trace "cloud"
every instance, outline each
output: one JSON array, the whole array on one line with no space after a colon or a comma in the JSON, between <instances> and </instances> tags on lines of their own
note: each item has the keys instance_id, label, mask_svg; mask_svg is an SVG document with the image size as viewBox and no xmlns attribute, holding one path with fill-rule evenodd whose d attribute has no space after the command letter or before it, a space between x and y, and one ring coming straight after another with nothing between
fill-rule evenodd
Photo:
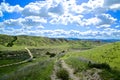
<instances>
[{"instance_id":1,"label":"cloud","mask_svg":"<svg viewBox=\"0 0 120 80\"><path fill-rule=\"evenodd\" d=\"M110 25L114 23L117 19L113 17L109 14L107 14L103 13L103 14L97 16L100 20L101 18L101 22L97 25Z\"/></svg>"},{"instance_id":2,"label":"cloud","mask_svg":"<svg viewBox=\"0 0 120 80\"><path fill-rule=\"evenodd\" d=\"M120 10L120 0L104 0L104 6L110 9L116 10Z\"/></svg>"},{"instance_id":3,"label":"cloud","mask_svg":"<svg viewBox=\"0 0 120 80\"><path fill-rule=\"evenodd\" d=\"M48 11L52 13L59 14L60 14L60 15L64 13L64 11L63 7L61 3L60 2L57 6L49 8L49 10Z\"/></svg>"},{"instance_id":4,"label":"cloud","mask_svg":"<svg viewBox=\"0 0 120 80\"><path fill-rule=\"evenodd\" d=\"M119 36L120 32L119 30L116 30L120 27L116 27L112 26L115 25L118 20L108 13L107 12L107 11L112 10L119 10L120 8L120 1L118 0L89 0L86 2L79 4L76 3L76 0L47 0L43 1L40 1L32 2L23 7L19 6L20 5L11 6L10 4L2 2L0 5L0 17L5 16L3 12L12 13L16 12L20 14L20 17L16 19L7 19L2 21L4 22L0 22L0 27L2 32L9 33L11 34L15 33L18 34L39 35L51 37L87 37L95 37L93 38L100 37L115 37L116 35ZM74 29L69 31L62 29L56 28L56 30L51 30L49 26L56 26L56 24L59 25L64 25L69 28L69 25L72 25L72 29L74 26ZM84 30L81 29L85 27L89 27L89 31L88 29L84 31ZM77 29L79 26L79 29L74 30L76 26ZM117 29L113 29L110 27L113 27ZM45 24L47 26L42 26ZM5 29L7 29L7 31L5 32ZM94 30L92 30L93 28L94 26ZM102 29L103 31L100 30Z\"/></svg>"},{"instance_id":5,"label":"cloud","mask_svg":"<svg viewBox=\"0 0 120 80\"><path fill-rule=\"evenodd\" d=\"M111 5L111 3L108 4L106 4L106 1L103 0L89 0L88 2L84 3L81 4L81 5L78 5L76 4L76 0L61 0L61 1L58 1L58 0L36 1L36 2L31 2L31 3L29 3L29 4L22 8L19 5L16 5L16 6L11 6L8 3L4 3L5 2L1 3L1 6L4 7L3 10L7 11L7 12L13 12L16 11L16 12L20 12L22 16L23 15L23 17L27 17L27 16L39 16L40 17L46 18L49 19L50 22L48 22L53 24L63 24L66 25L70 23L77 23L77 24L82 24L82 26L86 25L86 26L89 26L89 25L95 25L100 22L100 20L103 21L103 22L101 22L100 24L104 23L104 21L106 19L106 21L105 22L108 23L110 20L107 21L107 19L108 17L110 18L111 17L112 18L113 17L108 14L108 16L106 14L103 14L103 11L105 11L106 9L103 9L105 5L107 6ZM95 15L95 16L92 16L92 17L86 18L86 15L90 14L89 15ZM102 13L101 14L99 14L100 10ZM97 17L96 17L96 14L97 14ZM102 16L101 14L103 14ZM3 16L1 15L1 16ZM84 18L82 19L82 18ZM102 20L102 19L104 19ZM94 22L93 22L94 21Z\"/></svg>"},{"instance_id":6,"label":"cloud","mask_svg":"<svg viewBox=\"0 0 120 80\"><path fill-rule=\"evenodd\" d=\"M59 15L64 13L64 11L62 3L58 3L54 1L50 0L46 0L48 1L37 1L33 3L33 2L28 4L28 5L25 6L22 12L23 15L26 16L34 16L47 17L48 18L49 16L50 18L49 13L58 14Z\"/></svg>"},{"instance_id":7,"label":"cloud","mask_svg":"<svg viewBox=\"0 0 120 80\"><path fill-rule=\"evenodd\" d=\"M0 17L4 16L3 15L2 11L0 11Z\"/></svg>"},{"instance_id":8,"label":"cloud","mask_svg":"<svg viewBox=\"0 0 120 80\"><path fill-rule=\"evenodd\" d=\"M28 16L30 17L25 17L23 21L21 23L25 26L38 26L42 23L48 23L46 22L48 21L43 18L41 18L37 16Z\"/></svg>"},{"instance_id":9,"label":"cloud","mask_svg":"<svg viewBox=\"0 0 120 80\"><path fill-rule=\"evenodd\" d=\"M51 24L59 24L68 25L69 24L81 22L81 18L84 16L80 15L76 16L69 13L67 13L60 16L57 16L55 17L51 20L50 21Z\"/></svg>"},{"instance_id":10,"label":"cloud","mask_svg":"<svg viewBox=\"0 0 120 80\"><path fill-rule=\"evenodd\" d=\"M104 28L102 29L108 28L111 26L107 24L103 24L105 25L96 26L96 28Z\"/></svg>"},{"instance_id":11,"label":"cloud","mask_svg":"<svg viewBox=\"0 0 120 80\"><path fill-rule=\"evenodd\" d=\"M40 25L42 29L43 28L45 27L42 27L42 24L47 23L47 22L48 21L43 18L36 16L30 16L29 17L14 19L5 20L5 21L0 23L0 26L5 27L9 27L13 28L17 26L21 28L28 29L29 29L33 27L34 27L40 28Z\"/></svg>"},{"instance_id":12,"label":"cloud","mask_svg":"<svg viewBox=\"0 0 120 80\"><path fill-rule=\"evenodd\" d=\"M115 4L109 7L111 8L109 9L120 10L120 4Z\"/></svg>"},{"instance_id":13,"label":"cloud","mask_svg":"<svg viewBox=\"0 0 120 80\"><path fill-rule=\"evenodd\" d=\"M40 30L34 31L28 31L27 33L36 35L40 36L55 37L65 37L65 38L69 37L73 37L76 38L74 37L79 38L102 38L100 39L105 38L117 38L119 36L120 38L120 30L113 30L115 29L111 30L113 29L109 30L111 29L103 31L100 31L96 30L98 31L90 30L82 32L77 30L64 31L66 30L56 29L58 30L42 30L38 31Z\"/></svg>"},{"instance_id":14,"label":"cloud","mask_svg":"<svg viewBox=\"0 0 120 80\"><path fill-rule=\"evenodd\" d=\"M96 17L92 17L94 18L85 19L84 18L80 24L82 26L87 26L94 25L94 26L100 23L101 21L102 20Z\"/></svg>"},{"instance_id":15,"label":"cloud","mask_svg":"<svg viewBox=\"0 0 120 80\"><path fill-rule=\"evenodd\" d=\"M110 6L116 4L120 4L120 0L104 0L104 6Z\"/></svg>"},{"instance_id":16,"label":"cloud","mask_svg":"<svg viewBox=\"0 0 120 80\"><path fill-rule=\"evenodd\" d=\"M3 12L10 12L8 13L16 12L20 12L24 9L18 5L12 6L7 3L3 2L0 4L0 10Z\"/></svg>"},{"instance_id":17,"label":"cloud","mask_svg":"<svg viewBox=\"0 0 120 80\"><path fill-rule=\"evenodd\" d=\"M24 9L18 5L12 6L7 3L3 2L0 4L0 17L3 17L5 15L2 13L6 12L11 13L15 12L19 13Z\"/></svg>"},{"instance_id":18,"label":"cloud","mask_svg":"<svg viewBox=\"0 0 120 80\"><path fill-rule=\"evenodd\" d=\"M114 39L112 38L117 39L120 37L120 30L110 28L106 28L106 29L101 31L99 30L89 30L85 31L71 30L67 31L62 29L50 30L41 30L37 29L33 31L34 30L28 30L16 29L12 28L14 29L11 29L11 31L3 29L0 29L0 31L5 32L7 33L5 34L18 35L27 35L25 34L30 35L42 36L51 37L59 37L57 38L61 37L68 38L73 38L71 37L76 38L86 38L86 39L90 38L103 39L107 39L105 38L110 39Z\"/></svg>"},{"instance_id":19,"label":"cloud","mask_svg":"<svg viewBox=\"0 0 120 80\"><path fill-rule=\"evenodd\" d=\"M114 27L116 28L120 28L120 26L118 25L116 26Z\"/></svg>"},{"instance_id":20,"label":"cloud","mask_svg":"<svg viewBox=\"0 0 120 80\"><path fill-rule=\"evenodd\" d=\"M22 12L22 15L27 16L37 16L44 17L48 17L48 14L47 3L43 2L43 4L40 0L40 2L33 2L35 3L32 2L25 6Z\"/></svg>"}]
</instances>

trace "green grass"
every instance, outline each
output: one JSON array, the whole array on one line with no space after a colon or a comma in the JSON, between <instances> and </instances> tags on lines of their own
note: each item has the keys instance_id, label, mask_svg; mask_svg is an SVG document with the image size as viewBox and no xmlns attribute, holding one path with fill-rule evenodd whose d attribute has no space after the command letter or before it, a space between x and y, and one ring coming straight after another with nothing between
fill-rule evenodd
<instances>
[{"instance_id":1,"label":"green grass","mask_svg":"<svg viewBox=\"0 0 120 80\"><path fill-rule=\"evenodd\" d=\"M29 65L19 69L16 71L10 74L3 77L2 79L9 80L35 80L33 79L38 80L50 80L50 75L52 74L53 66L53 60L52 59L48 60L50 59L46 60L44 60L34 63L31 65Z\"/></svg>"},{"instance_id":2,"label":"green grass","mask_svg":"<svg viewBox=\"0 0 120 80\"><path fill-rule=\"evenodd\" d=\"M75 52L69 53L63 58L67 57L74 56L80 57L78 56L82 57L92 60L99 63L104 63L102 62L107 63L113 68L116 68L120 70L120 63L119 65L120 59L120 55L119 57L120 53L120 42L116 42L118 43L105 44L107 45L100 46L93 49L88 50L79 52Z\"/></svg>"},{"instance_id":3,"label":"green grass","mask_svg":"<svg viewBox=\"0 0 120 80\"><path fill-rule=\"evenodd\" d=\"M10 66L8 67L0 68L0 79L3 78L6 80L50 80L50 76L53 69L54 58L51 58L45 54L46 52L55 53L53 54L58 54L62 52L62 51L69 52L75 50L81 50L90 49L95 47L99 45L102 45L103 43L94 42L90 41L84 41L80 40L76 41L69 41L65 39L61 38L57 39L52 39L44 37L25 36L17 36L17 40L16 40L12 43L15 44L11 47L7 47L7 44L14 40L14 36L2 35L0 33L0 61L1 61L0 65L12 63L18 62L26 59L29 58L27 51L25 49L26 46L33 54L33 55L35 58L36 59L31 62L29 62L22 64ZM77 60L79 59L75 57L81 56L73 53L67 55L64 58L66 57L66 62L74 67L78 72L82 70L82 69L86 69L87 65L85 62L81 62ZM11 57L7 57L10 55L12 55ZM76 56L74 57L69 57L71 56ZM14 56L15 55L17 56Z\"/></svg>"},{"instance_id":4,"label":"green grass","mask_svg":"<svg viewBox=\"0 0 120 80\"><path fill-rule=\"evenodd\" d=\"M104 43L100 43L93 41L84 41L80 40L74 41L70 41L63 38L58 38L54 39L56 38L51 39L46 37L42 37L30 36L17 36L17 40L16 40L12 43L14 44L12 48L10 47L6 48L8 47L6 47L8 43L12 42L14 40L14 36L12 36L4 35L0 34L0 49L3 50L8 50L6 49L13 50L17 50L24 49L24 47L32 47L30 48L35 47L42 47L40 48L45 47L43 48L48 47L53 47L51 48L56 47L67 47L75 49L85 49L92 48L99 45L103 44Z\"/></svg>"},{"instance_id":5,"label":"green grass","mask_svg":"<svg viewBox=\"0 0 120 80\"><path fill-rule=\"evenodd\" d=\"M103 79L104 80L110 80L108 79L119 80L120 78L120 74L119 76L120 72L120 42L115 42L117 43L111 43L100 46L92 49L79 52L70 52L63 57L63 59L66 59L69 65L70 63L73 67L73 68L77 69L77 67L85 66L83 69L79 69L79 70L83 70L84 68L88 69L87 68L85 65L84 63L82 66L79 60L78 61L76 57L80 58L82 58L80 57L85 58L89 60L92 60L93 62L101 64L101 63L105 63L109 65L110 65L111 69L112 70L107 70L103 69L103 73L102 71L101 75ZM74 58L71 58L72 57Z\"/></svg>"},{"instance_id":6,"label":"green grass","mask_svg":"<svg viewBox=\"0 0 120 80\"><path fill-rule=\"evenodd\" d=\"M0 65L2 65L14 63L22 61L29 58L31 56L29 56L27 51L25 49L23 50L4 50L0 52L1 57L0 58ZM3 77L1 76L6 75L19 69L20 68L22 68L24 66L29 65L29 64L38 62L49 58L50 57L44 56L40 56L39 54L39 57L34 60L35 61L24 63L25 64L14 65L6 67L4 67L0 68L0 77ZM9 55L12 55L10 57L6 57Z\"/></svg>"},{"instance_id":7,"label":"green grass","mask_svg":"<svg viewBox=\"0 0 120 80\"><path fill-rule=\"evenodd\" d=\"M0 59L1 63L0 61L0 67L2 65L14 63L22 61L29 58L31 56L29 56L27 51L25 50L18 50L16 51L12 50L14 51L9 50L11 51L7 50L5 51L0 51Z\"/></svg>"},{"instance_id":8,"label":"green grass","mask_svg":"<svg viewBox=\"0 0 120 80\"><path fill-rule=\"evenodd\" d=\"M9 76L12 74L12 75L17 71L23 68L27 68L30 64L31 65L41 62L39 63L46 61L44 60L50 59L45 56L39 56L41 57L37 58L31 62L29 62L22 64L14 65L6 67L4 67L0 68L0 80L1 78L2 77L6 75ZM50 60L52 61L54 60ZM9 80L8 78L7 80ZM51 63L52 63L53 62L51 62ZM14 74L14 76L15 76L15 75Z\"/></svg>"},{"instance_id":9,"label":"green grass","mask_svg":"<svg viewBox=\"0 0 120 80\"><path fill-rule=\"evenodd\" d=\"M78 57L70 57L66 59L65 58L65 62L70 65L71 65L71 67L75 69L75 73L80 72L83 70L86 70L88 67L88 63L85 62L80 60Z\"/></svg>"}]
</instances>

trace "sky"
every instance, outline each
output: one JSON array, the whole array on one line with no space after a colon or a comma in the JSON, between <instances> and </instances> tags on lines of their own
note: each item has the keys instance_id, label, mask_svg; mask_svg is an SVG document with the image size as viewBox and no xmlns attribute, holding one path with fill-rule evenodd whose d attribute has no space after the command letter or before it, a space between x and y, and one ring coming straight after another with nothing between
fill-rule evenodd
<instances>
[{"instance_id":1,"label":"sky","mask_svg":"<svg viewBox=\"0 0 120 80\"><path fill-rule=\"evenodd\" d=\"M62 37L63 38L71 38L90 39L120 39L120 0L0 0L0 34L15 35L24 35L41 36L58 38Z\"/></svg>"}]
</instances>

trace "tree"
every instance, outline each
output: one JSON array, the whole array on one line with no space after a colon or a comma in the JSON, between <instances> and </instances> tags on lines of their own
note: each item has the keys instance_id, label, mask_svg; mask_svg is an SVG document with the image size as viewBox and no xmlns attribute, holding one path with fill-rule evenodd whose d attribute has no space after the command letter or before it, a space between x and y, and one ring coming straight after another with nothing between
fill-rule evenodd
<instances>
[{"instance_id":1,"label":"tree","mask_svg":"<svg viewBox=\"0 0 120 80\"><path fill-rule=\"evenodd\" d=\"M15 41L17 40L17 36L14 36L12 41L7 44L7 47L12 47L13 46Z\"/></svg>"}]
</instances>

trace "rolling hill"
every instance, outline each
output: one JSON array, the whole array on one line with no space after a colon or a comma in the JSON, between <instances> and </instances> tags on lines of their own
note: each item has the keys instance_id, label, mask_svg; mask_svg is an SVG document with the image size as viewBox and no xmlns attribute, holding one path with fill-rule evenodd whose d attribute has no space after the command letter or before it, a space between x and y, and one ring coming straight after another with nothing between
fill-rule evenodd
<instances>
[{"instance_id":1,"label":"rolling hill","mask_svg":"<svg viewBox=\"0 0 120 80\"><path fill-rule=\"evenodd\" d=\"M100 73L101 75L103 80L108 80L112 79L115 80L119 80L120 78L120 55L119 57L120 53L120 42L114 42L116 43L111 43L100 46L92 49L80 52L71 52L65 55L64 58L65 58L67 63L71 65L73 65L73 66L76 70L77 68L79 69L77 73L75 74L77 74L82 70L80 69L84 70L82 69L88 69L90 63L91 63L93 68L96 68L104 70ZM82 64L84 64L83 67L84 68L81 68ZM79 62L81 61L82 63Z\"/></svg>"},{"instance_id":2,"label":"rolling hill","mask_svg":"<svg viewBox=\"0 0 120 80\"><path fill-rule=\"evenodd\" d=\"M33 57L33 59L21 64L17 64L9 66L4 67L0 67L0 79L5 80L31 80L35 79L36 80L50 80L55 78L55 76L64 80L75 79L79 79L84 80L82 79L99 80L111 80L109 79L115 80L119 80L120 74L119 76L120 70L120 66L119 61L120 63L120 56L119 58L120 52L120 42L109 43L105 44L106 43L97 40L93 41L89 40L70 40L62 38L49 38L45 37L27 36L23 35L19 36L15 36L3 35L1 33L0 38L0 62L1 60L0 66L5 65L17 63L29 59L29 53L25 48L27 47L30 52L32 53Z\"/></svg>"}]
</instances>

